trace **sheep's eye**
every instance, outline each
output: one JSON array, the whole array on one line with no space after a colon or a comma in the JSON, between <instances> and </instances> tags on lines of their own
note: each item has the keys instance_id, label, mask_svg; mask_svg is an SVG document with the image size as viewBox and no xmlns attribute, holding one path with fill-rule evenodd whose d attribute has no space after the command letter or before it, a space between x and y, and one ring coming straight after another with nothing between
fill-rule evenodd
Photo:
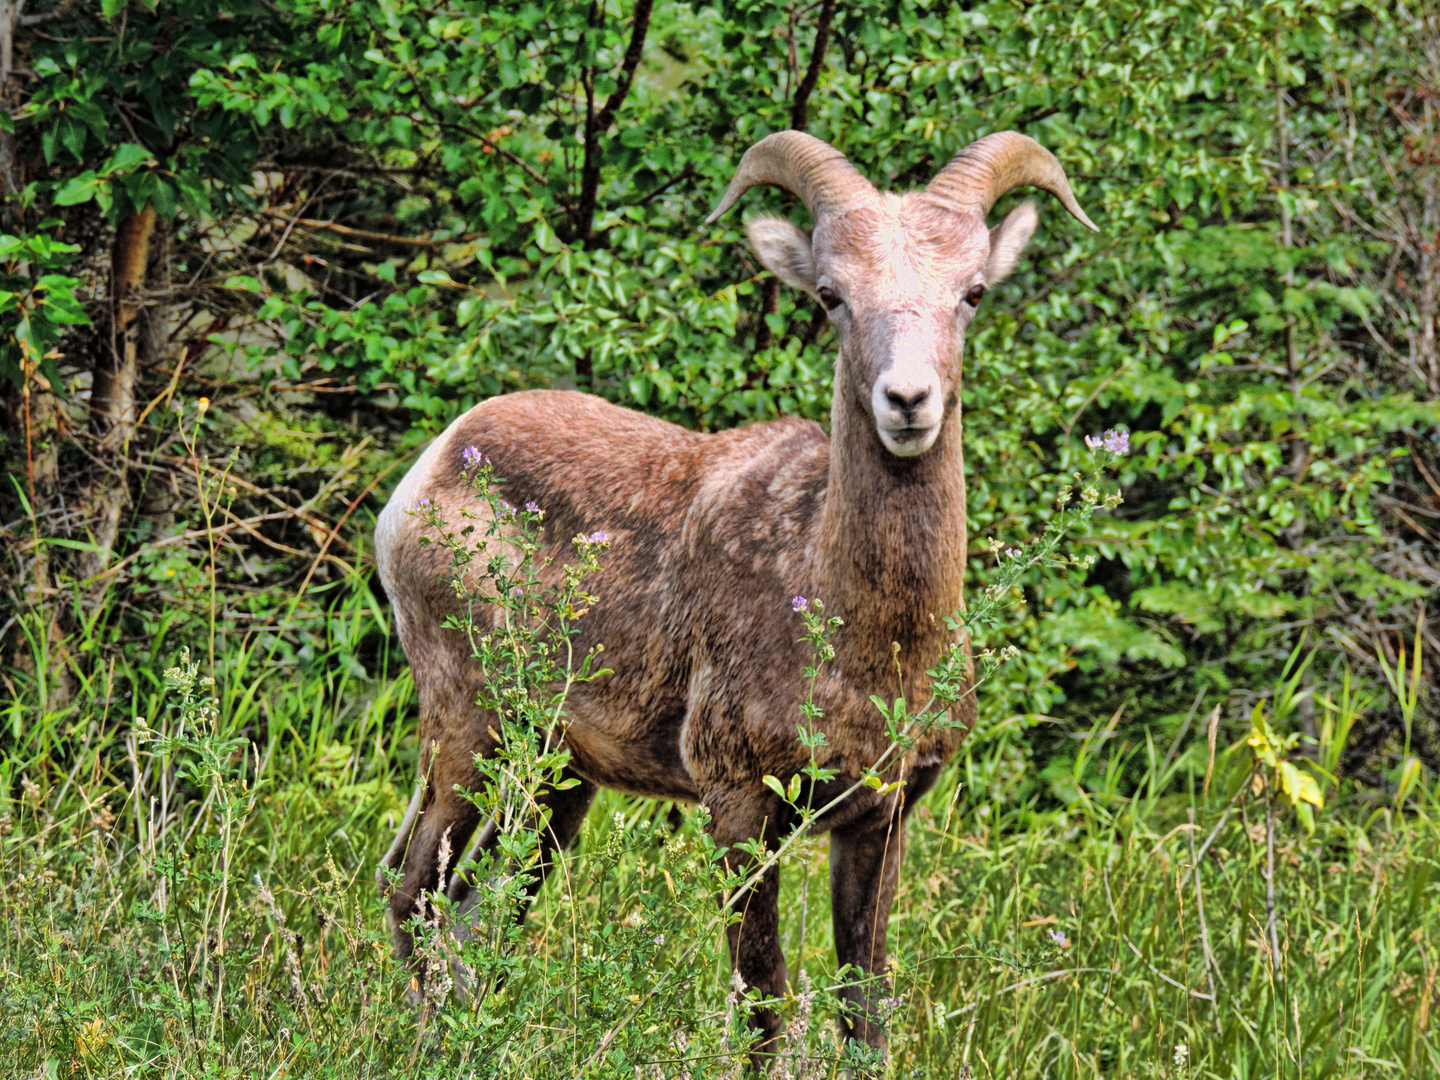
<instances>
[{"instance_id":1,"label":"sheep's eye","mask_svg":"<svg viewBox=\"0 0 1440 1080\"><path fill-rule=\"evenodd\" d=\"M966 302L973 307L978 305L983 298L986 292L986 287L982 284L976 284L969 289L965 296Z\"/></svg>"},{"instance_id":2,"label":"sheep's eye","mask_svg":"<svg viewBox=\"0 0 1440 1080\"><path fill-rule=\"evenodd\" d=\"M842 304L841 298L830 288L826 286L822 286L817 291L818 297L827 310L833 310Z\"/></svg>"}]
</instances>

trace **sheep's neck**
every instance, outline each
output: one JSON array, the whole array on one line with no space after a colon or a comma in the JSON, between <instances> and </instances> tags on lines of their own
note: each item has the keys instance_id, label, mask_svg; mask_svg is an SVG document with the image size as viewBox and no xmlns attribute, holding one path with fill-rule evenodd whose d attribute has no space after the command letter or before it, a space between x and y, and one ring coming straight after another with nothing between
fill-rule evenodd
<instances>
[{"instance_id":1,"label":"sheep's neck","mask_svg":"<svg viewBox=\"0 0 1440 1080\"><path fill-rule=\"evenodd\" d=\"M872 417L837 378L832 424L829 476L822 520L818 590L830 613L839 614L846 622L835 643L840 664L854 675L886 678L894 671L893 642L900 645L908 695L916 691L915 680L935 663L943 643L952 639L943 619L961 606L966 554L966 506L959 407L947 418L935 445L920 457L903 459L890 454L881 443Z\"/></svg>"}]
</instances>

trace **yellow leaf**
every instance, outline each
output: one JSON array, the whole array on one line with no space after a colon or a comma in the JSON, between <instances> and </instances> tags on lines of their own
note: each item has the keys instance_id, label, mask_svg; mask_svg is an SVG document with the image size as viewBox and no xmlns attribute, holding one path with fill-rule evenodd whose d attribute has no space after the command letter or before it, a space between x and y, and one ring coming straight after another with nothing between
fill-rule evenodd
<instances>
[{"instance_id":1,"label":"yellow leaf","mask_svg":"<svg viewBox=\"0 0 1440 1080\"><path fill-rule=\"evenodd\" d=\"M1318 808L1323 808L1323 800L1318 785L1312 776L1302 772L1294 765L1287 761L1280 761L1279 770L1283 792L1293 807L1303 801L1309 803Z\"/></svg>"},{"instance_id":2,"label":"yellow leaf","mask_svg":"<svg viewBox=\"0 0 1440 1080\"><path fill-rule=\"evenodd\" d=\"M1323 798L1316 780L1310 774L1302 773L1300 778L1299 799L1318 808L1323 808Z\"/></svg>"}]
</instances>

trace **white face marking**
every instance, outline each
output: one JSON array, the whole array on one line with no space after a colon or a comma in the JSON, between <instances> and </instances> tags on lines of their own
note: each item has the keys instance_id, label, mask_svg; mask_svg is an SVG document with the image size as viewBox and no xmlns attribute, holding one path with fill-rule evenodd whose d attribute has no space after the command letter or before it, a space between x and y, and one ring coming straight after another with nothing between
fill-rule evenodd
<instances>
[{"instance_id":1,"label":"white face marking","mask_svg":"<svg viewBox=\"0 0 1440 1080\"><path fill-rule=\"evenodd\" d=\"M871 408L882 442L891 453L904 457L917 456L931 448L937 438L944 415L945 388L935 364L940 346L932 322L907 313L898 317L899 326L890 341L888 366L881 370L872 388Z\"/></svg>"}]
</instances>

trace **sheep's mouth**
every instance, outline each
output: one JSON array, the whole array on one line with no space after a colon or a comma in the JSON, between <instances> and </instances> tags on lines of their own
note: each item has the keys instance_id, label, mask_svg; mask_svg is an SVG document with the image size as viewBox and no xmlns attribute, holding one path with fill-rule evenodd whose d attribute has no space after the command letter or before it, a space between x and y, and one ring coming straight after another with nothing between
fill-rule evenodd
<instances>
[{"instance_id":1,"label":"sheep's mouth","mask_svg":"<svg viewBox=\"0 0 1440 1080\"><path fill-rule=\"evenodd\" d=\"M905 457L919 456L931 448L938 432L938 425L924 426L885 427L877 425L878 431L886 449L896 456Z\"/></svg>"}]
</instances>

